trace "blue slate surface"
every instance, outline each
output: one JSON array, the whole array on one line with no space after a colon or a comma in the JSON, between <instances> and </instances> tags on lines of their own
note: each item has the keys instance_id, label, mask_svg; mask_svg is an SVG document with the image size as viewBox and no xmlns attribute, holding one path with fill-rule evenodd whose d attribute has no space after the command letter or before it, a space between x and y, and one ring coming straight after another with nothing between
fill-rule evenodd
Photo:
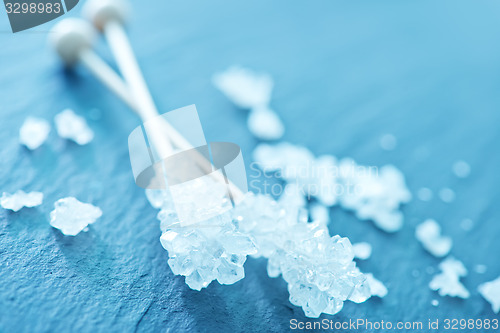
<instances>
[{"instance_id":1,"label":"blue slate surface","mask_svg":"<svg viewBox=\"0 0 500 333\"><path fill-rule=\"evenodd\" d=\"M389 294L383 300L373 299L359 305L348 302L337 316L321 316L338 322L361 318L373 321L423 321L450 318L499 318L476 292L477 285L500 276L499 152L500 136L500 38L498 1L320 1L314 2L216 1L135 1L130 37L160 110L165 111L196 103L208 141L233 141L241 146L248 167L256 142L245 127L246 113L236 108L210 84L211 75L235 63L271 73L276 82L272 104L286 124L286 141L306 145L315 153L354 157L360 163L380 166L391 162L404 172L412 193L424 186L435 191L448 186L457 192L456 200L448 205L436 198L427 204L416 199L404 207L406 227L392 236L338 208L332 209L331 233L347 236L354 242L369 241L374 247L372 258L360 264L362 270L371 272L388 286ZM245 279L229 287L213 283L201 292L192 291L167 266L167 254L159 243L160 232L154 211L147 202L142 189L135 187L128 160L127 135L140 121L82 68L75 73L65 72L45 42L51 23L17 35L10 34L5 11L0 10L0 191L13 192L18 189L44 191L44 205L14 214L0 209L0 332L132 332L136 331L267 332L289 331L289 319L307 320L301 309L290 305L284 280L267 278L265 260L248 259ZM437 268L438 260L427 254L414 239L414 226L430 216L441 222L444 233L454 238L452 254L464 262L471 273L462 281L472 294L469 300L442 298L426 287L432 276L426 268ZM82 147L59 139L53 130L46 144L32 153L18 144L18 130L28 114L50 119L67 106L85 116L96 135L93 143ZM57 199L71 195L101 207L105 215L85 233L68 238L49 226L48 215ZM471 177L461 181L452 174L451 165L460 158L469 162L473 171ZM381 151L378 141L383 133L392 133L399 139L396 151ZM474 229L467 233L458 226L465 217L475 221ZM473 272L476 263L489 267L484 275ZM109 50L101 42L98 51L111 61ZM439 307L430 306L432 299L439 299Z\"/></svg>"}]
</instances>

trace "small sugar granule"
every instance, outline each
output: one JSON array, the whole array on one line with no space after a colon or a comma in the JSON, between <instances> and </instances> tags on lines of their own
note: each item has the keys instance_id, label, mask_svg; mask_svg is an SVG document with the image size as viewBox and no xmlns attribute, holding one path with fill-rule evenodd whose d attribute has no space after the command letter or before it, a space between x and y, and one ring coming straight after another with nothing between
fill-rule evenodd
<instances>
[{"instance_id":1,"label":"small sugar granule","mask_svg":"<svg viewBox=\"0 0 500 333\"><path fill-rule=\"evenodd\" d=\"M59 229L65 235L75 236L83 230L90 224L94 223L98 218L102 216L102 212L100 208L96 207L91 204L81 202L73 197L68 197L57 200L54 205L55 209L50 214L50 224L55 228Z\"/></svg>"},{"instance_id":2,"label":"small sugar granule","mask_svg":"<svg viewBox=\"0 0 500 333\"><path fill-rule=\"evenodd\" d=\"M425 249L433 255L437 257L443 257L447 255L450 251L452 246L452 240L450 237L442 236L441 233L441 228L438 223L434 220L428 219L416 227L415 236L421 243Z\"/></svg>"},{"instance_id":3,"label":"small sugar granule","mask_svg":"<svg viewBox=\"0 0 500 333\"><path fill-rule=\"evenodd\" d=\"M479 285L478 290L482 297L486 299L491 305L493 312L498 313L500 312L500 276L493 281L482 283L484 284Z\"/></svg>"},{"instance_id":4,"label":"small sugar granule","mask_svg":"<svg viewBox=\"0 0 500 333\"><path fill-rule=\"evenodd\" d=\"M31 150L37 149L39 147L45 142L50 132L51 128L49 122L44 119L33 117L27 117L19 131L19 137L20 143L24 145Z\"/></svg>"},{"instance_id":5,"label":"small sugar granule","mask_svg":"<svg viewBox=\"0 0 500 333\"><path fill-rule=\"evenodd\" d=\"M462 160L458 160L460 161L455 162L452 167L453 173L459 178L467 178L470 174L471 170L470 165L466 162Z\"/></svg>"},{"instance_id":6,"label":"small sugar granule","mask_svg":"<svg viewBox=\"0 0 500 333\"><path fill-rule=\"evenodd\" d=\"M439 267L442 271L439 275L435 275L429 284L430 289L433 290L438 291L439 295L444 296L459 297L465 299L470 298L470 293L459 280L462 277L466 276L468 272L462 262L451 257L450 257L440 263Z\"/></svg>"},{"instance_id":7,"label":"small sugar granule","mask_svg":"<svg viewBox=\"0 0 500 333\"><path fill-rule=\"evenodd\" d=\"M360 260L365 260L369 258L370 257L372 252L372 245L366 242L360 242L352 245L354 253L355 258L362 259Z\"/></svg>"},{"instance_id":8,"label":"small sugar granule","mask_svg":"<svg viewBox=\"0 0 500 333\"><path fill-rule=\"evenodd\" d=\"M18 190L13 194L11 194L4 192L0 200L0 204L3 208L11 210L16 212L25 207L35 207L41 205L43 200L43 193L39 192L32 192L26 193L22 190Z\"/></svg>"},{"instance_id":9,"label":"small sugar granule","mask_svg":"<svg viewBox=\"0 0 500 333\"><path fill-rule=\"evenodd\" d=\"M391 134L384 134L380 139L380 144L381 148L385 150L390 151L395 149L397 145L397 140L395 136Z\"/></svg>"},{"instance_id":10,"label":"small sugar granule","mask_svg":"<svg viewBox=\"0 0 500 333\"><path fill-rule=\"evenodd\" d=\"M88 126L84 118L75 114L71 109L66 109L60 113L55 116L55 120L56 128L58 135L63 138L72 140L78 144L83 145L87 144L93 140L94 134L92 130Z\"/></svg>"}]
</instances>

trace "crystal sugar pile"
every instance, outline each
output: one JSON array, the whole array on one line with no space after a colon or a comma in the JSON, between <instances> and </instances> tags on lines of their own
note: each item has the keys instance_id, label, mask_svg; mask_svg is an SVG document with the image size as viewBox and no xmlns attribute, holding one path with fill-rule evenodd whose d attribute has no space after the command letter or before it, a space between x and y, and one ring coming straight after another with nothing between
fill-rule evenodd
<instances>
[{"instance_id":1,"label":"crystal sugar pile","mask_svg":"<svg viewBox=\"0 0 500 333\"><path fill-rule=\"evenodd\" d=\"M14 194L10 194L5 192L2 195L0 199L0 204L4 209L8 209L16 212L20 210L24 207L35 207L41 205L43 200L43 193L39 192L34 192L26 193L21 190L17 190Z\"/></svg>"},{"instance_id":2,"label":"crystal sugar pile","mask_svg":"<svg viewBox=\"0 0 500 333\"><path fill-rule=\"evenodd\" d=\"M94 222L103 215L101 209L90 204L81 202L73 197L68 197L66 198L60 199L54 203L54 209L50 214L50 222L51 226L60 230L63 234L72 236L76 235L87 228L89 224L95 223Z\"/></svg>"},{"instance_id":3,"label":"crystal sugar pile","mask_svg":"<svg viewBox=\"0 0 500 333\"><path fill-rule=\"evenodd\" d=\"M430 289L438 291L439 295L444 296L460 297L465 299L470 297L470 293L459 280L461 277L465 277L468 272L462 262L456 259L449 257L438 265L442 272L434 277L429 284Z\"/></svg>"},{"instance_id":4,"label":"crystal sugar pile","mask_svg":"<svg viewBox=\"0 0 500 333\"><path fill-rule=\"evenodd\" d=\"M168 251L169 257L168 263L174 274L185 276L185 282L191 289L200 290L208 286L212 281L216 280L221 284L232 284L245 277L243 266L248 255L258 253L252 238L240 231L237 224L233 223L232 215L228 211L204 221L191 225L183 225L177 215L176 208L172 202L169 191L158 190L152 191L147 189L148 199L152 205L161 209L158 215L162 232L160 240L163 247ZM220 185L213 182L195 183L216 193ZM214 196L206 196L207 200L213 201ZM201 190L192 187L190 190Z\"/></svg>"},{"instance_id":5,"label":"crystal sugar pile","mask_svg":"<svg viewBox=\"0 0 500 333\"><path fill-rule=\"evenodd\" d=\"M56 128L58 135L63 138L71 140L75 142L80 145L85 145L92 141L94 134L92 130L88 126L84 118L75 114L72 110L66 109L55 116L55 120Z\"/></svg>"},{"instance_id":6,"label":"crystal sugar pile","mask_svg":"<svg viewBox=\"0 0 500 333\"><path fill-rule=\"evenodd\" d=\"M20 129L19 136L20 143L24 145L31 150L37 149L39 147L45 142L50 132L50 126L49 122L44 119L33 117L28 117L25 121Z\"/></svg>"},{"instance_id":7,"label":"crystal sugar pile","mask_svg":"<svg viewBox=\"0 0 500 333\"><path fill-rule=\"evenodd\" d=\"M339 161L332 155L324 155L316 158L307 148L284 142L275 145L261 144L254 151L254 159L264 172L274 172L289 184L296 184L307 198L316 198L318 202L328 207L338 203L344 208L354 211L357 217L364 220L373 220L378 227L387 232L393 232L401 229L403 222L403 214L399 209L400 205L409 202L411 198L411 194L406 186L403 174L395 167L389 164L380 168L372 166L357 165L352 159L346 158Z\"/></svg>"},{"instance_id":8,"label":"crystal sugar pile","mask_svg":"<svg viewBox=\"0 0 500 333\"><path fill-rule=\"evenodd\" d=\"M230 99L233 103L239 107L250 110L247 122L250 132L258 138L264 140L275 140L281 138L284 133L284 125L278 116L269 106L273 84L272 78L267 74L257 73L245 68L234 66L223 72L214 75L213 80L214 85Z\"/></svg>"},{"instance_id":9,"label":"crystal sugar pile","mask_svg":"<svg viewBox=\"0 0 500 333\"><path fill-rule=\"evenodd\" d=\"M236 207L234 211L235 220L243 232L252 236L255 240L259 251L257 255L268 259L268 273L270 277L276 277L281 274L288 285L289 297L291 303L302 308L307 316L317 318L323 313L334 314L342 309L344 301L363 302L371 296L369 287L365 282L366 277L360 271L353 260L354 254L351 244L347 238L343 238L338 235L331 237L326 226L318 222L307 223L307 213L293 203L277 202L267 196L249 193L243 202Z\"/></svg>"}]
</instances>

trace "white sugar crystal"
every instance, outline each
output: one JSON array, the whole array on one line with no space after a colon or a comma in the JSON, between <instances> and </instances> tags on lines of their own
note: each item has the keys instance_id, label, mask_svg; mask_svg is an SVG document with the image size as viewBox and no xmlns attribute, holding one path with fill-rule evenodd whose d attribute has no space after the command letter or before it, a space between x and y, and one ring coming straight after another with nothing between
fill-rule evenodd
<instances>
[{"instance_id":1,"label":"white sugar crystal","mask_svg":"<svg viewBox=\"0 0 500 333\"><path fill-rule=\"evenodd\" d=\"M442 236L441 233L441 228L435 220L429 219L422 223L417 226L415 233L416 237L422 244L425 249L433 255L437 257L443 257L447 255L450 251L452 246L452 240L450 237Z\"/></svg>"},{"instance_id":2,"label":"white sugar crystal","mask_svg":"<svg viewBox=\"0 0 500 333\"><path fill-rule=\"evenodd\" d=\"M388 151L393 150L396 148L397 144L397 140L395 136L391 134L384 134L380 139L380 144L381 148Z\"/></svg>"},{"instance_id":3,"label":"white sugar crystal","mask_svg":"<svg viewBox=\"0 0 500 333\"><path fill-rule=\"evenodd\" d=\"M492 308L493 312L498 313L500 312L500 276L493 281L482 283L484 284L479 285L478 290L482 297L490 303Z\"/></svg>"},{"instance_id":4,"label":"white sugar crystal","mask_svg":"<svg viewBox=\"0 0 500 333\"><path fill-rule=\"evenodd\" d=\"M454 201L455 197L455 192L452 190L448 188L444 188L439 191L439 196L443 202L450 203Z\"/></svg>"},{"instance_id":5,"label":"white sugar crystal","mask_svg":"<svg viewBox=\"0 0 500 333\"><path fill-rule=\"evenodd\" d=\"M436 307L439 305L439 301L435 299L431 301L431 304Z\"/></svg>"},{"instance_id":6,"label":"white sugar crystal","mask_svg":"<svg viewBox=\"0 0 500 333\"><path fill-rule=\"evenodd\" d=\"M33 117L28 117L25 121L20 129L19 136L20 142L24 145L31 150L37 149L39 147L45 142L47 138L51 128L49 122L44 119Z\"/></svg>"},{"instance_id":7,"label":"white sugar crystal","mask_svg":"<svg viewBox=\"0 0 500 333\"><path fill-rule=\"evenodd\" d=\"M272 110L266 107L258 107L250 111L247 122L248 123L248 127L251 133L258 138L264 140L275 140L281 138L283 135L285 130L284 126L282 122L276 113Z\"/></svg>"},{"instance_id":8,"label":"white sugar crystal","mask_svg":"<svg viewBox=\"0 0 500 333\"><path fill-rule=\"evenodd\" d=\"M352 159L342 159L339 164L343 186L346 190L344 194L340 198L340 202L343 207L355 211L357 217L361 219L372 220L378 227L387 232L394 232L400 230L403 224L403 216L398 206L411 200L411 194L406 186L403 174L395 167L391 165L384 166L379 170L375 168L357 165Z\"/></svg>"},{"instance_id":9,"label":"white sugar crystal","mask_svg":"<svg viewBox=\"0 0 500 333\"><path fill-rule=\"evenodd\" d=\"M0 204L4 209L8 209L16 212L25 207L35 207L41 205L43 200L43 193L39 192L32 192L26 193L22 190L18 190L13 194L11 194L4 192L0 200Z\"/></svg>"},{"instance_id":10,"label":"white sugar crystal","mask_svg":"<svg viewBox=\"0 0 500 333\"><path fill-rule=\"evenodd\" d=\"M262 73L257 73L247 69L237 66L233 66L224 72L213 75L213 84L230 99L233 103L242 108L251 109L258 107L266 106L269 104L273 87L273 81L270 75Z\"/></svg>"},{"instance_id":11,"label":"white sugar crystal","mask_svg":"<svg viewBox=\"0 0 500 333\"><path fill-rule=\"evenodd\" d=\"M443 271L439 274L434 276L429 285L430 289L438 291L439 295L444 296L448 295L448 296L464 298L465 299L470 297L470 293L463 285L458 279L467 275L467 270L463 264L463 263L451 257L447 258L447 259L440 263L439 268Z\"/></svg>"},{"instance_id":12,"label":"white sugar crystal","mask_svg":"<svg viewBox=\"0 0 500 333\"><path fill-rule=\"evenodd\" d=\"M345 300L350 300L356 302L363 302L371 296L369 287L363 283L366 278L359 270L353 261L354 255L351 244L347 238L342 238L338 235L331 237L325 224L315 222L309 223L301 217L301 207L284 206L268 197L249 193L243 202L235 208L234 215L243 232L253 236L259 251L257 255L268 258L268 275L275 278L281 274L288 285L291 303L297 306L301 306L307 316L317 318L321 313L334 314L341 310Z\"/></svg>"},{"instance_id":13,"label":"white sugar crystal","mask_svg":"<svg viewBox=\"0 0 500 333\"><path fill-rule=\"evenodd\" d=\"M433 191L428 188L423 188L419 189L417 194L418 198L422 201L429 201L431 200L433 196Z\"/></svg>"},{"instance_id":14,"label":"white sugar crystal","mask_svg":"<svg viewBox=\"0 0 500 333\"><path fill-rule=\"evenodd\" d=\"M370 243L364 242L359 242L359 243L352 244L355 257L359 259L364 260L368 259L371 255L372 251L372 247Z\"/></svg>"},{"instance_id":15,"label":"white sugar crystal","mask_svg":"<svg viewBox=\"0 0 500 333\"><path fill-rule=\"evenodd\" d=\"M223 72L214 75L213 80L214 85L230 99L233 103L242 108L251 110L247 121L250 132L258 138L264 140L275 140L282 137L285 129L283 123L275 112L269 108L270 99L273 86L273 79L267 74L257 73L245 68L234 66Z\"/></svg>"},{"instance_id":16,"label":"white sugar crystal","mask_svg":"<svg viewBox=\"0 0 500 333\"><path fill-rule=\"evenodd\" d=\"M93 140L94 134L92 130L88 126L84 118L75 114L72 110L66 109L55 116L55 120L56 128L57 132L60 137L72 140L78 144L83 145L87 144Z\"/></svg>"},{"instance_id":17,"label":"white sugar crystal","mask_svg":"<svg viewBox=\"0 0 500 333\"><path fill-rule=\"evenodd\" d=\"M370 290L370 292L372 296L376 296L382 298L386 296L388 292L388 291L384 284L380 281L375 278L374 278L373 274L369 273L365 273L366 278L366 282L368 283Z\"/></svg>"},{"instance_id":18,"label":"white sugar crystal","mask_svg":"<svg viewBox=\"0 0 500 333\"><path fill-rule=\"evenodd\" d=\"M459 178L465 178L469 176L470 174L471 169L469 164L466 162L462 160L456 161L453 165L452 169L455 175Z\"/></svg>"},{"instance_id":19,"label":"white sugar crystal","mask_svg":"<svg viewBox=\"0 0 500 333\"><path fill-rule=\"evenodd\" d=\"M81 202L73 197L68 197L57 200L54 205L55 209L50 214L50 224L55 228L60 229L63 234L74 236L86 228L90 224L94 223L98 218L102 216L102 212L101 209L90 204Z\"/></svg>"},{"instance_id":20,"label":"white sugar crystal","mask_svg":"<svg viewBox=\"0 0 500 333\"><path fill-rule=\"evenodd\" d=\"M380 169L356 164L352 159L344 159L339 162L332 155L325 155L317 158L306 148L283 142L275 145L261 144L254 151L254 158L258 166L265 172L274 172L285 181L299 186L307 198L314 197L322 204L328 207L334 205L340 200L340 204L345 208L355 211L358 218L362 219L373 220L377 226L388 232L398 231L403 226L403 215L399 209L400 205L411 201L411 194L406 186L403 174L395 166L387 165Z\"/></svg>"}]
</instances>

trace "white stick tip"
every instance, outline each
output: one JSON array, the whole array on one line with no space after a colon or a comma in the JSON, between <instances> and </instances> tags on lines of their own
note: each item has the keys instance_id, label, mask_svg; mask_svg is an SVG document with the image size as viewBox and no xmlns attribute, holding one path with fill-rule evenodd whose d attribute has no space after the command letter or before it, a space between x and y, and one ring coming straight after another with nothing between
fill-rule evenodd
<instances>
[{"instance_id":1,"label":"white stick tip","mask_svg":"<svg viewBox=\"0 0 500 333\"><path fill-rule=\"evenodd\" d=\"M61 57L66 64L72 65L77 62L78 62L81 51L92 46L96 34L94 28L87 22L85 20L73 18L69 18L63 20L54 26L49 36L49 41Z\"/></svg>"},{"instance_id":2,"label":"white stick tip","mask_svg":"<svg viewBox=\"0 0 500 333\"><path fill-rule=\"evenodd\" d=\"M123 25L127 20L130 8L128 1L124 0L88 0L85 4L83 8L83 14L86 18L92 22L97 29L102 30L106 24L111 21L117 21Z\"/></svg>"}]
</instances>

